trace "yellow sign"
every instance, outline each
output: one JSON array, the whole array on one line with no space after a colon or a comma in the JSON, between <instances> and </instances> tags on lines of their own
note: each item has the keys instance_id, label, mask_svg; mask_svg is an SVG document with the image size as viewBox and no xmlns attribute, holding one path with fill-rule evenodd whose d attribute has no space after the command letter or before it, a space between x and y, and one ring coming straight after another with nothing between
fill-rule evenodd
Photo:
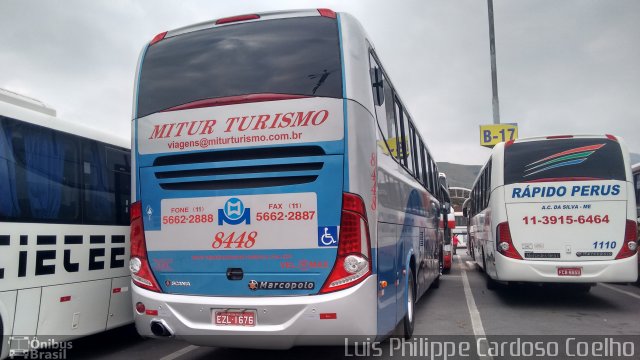
<instances>
[{"instance_id":1,"label":"yellow sign","mask_svg":"<svg viewBox=\"0 0 640 360\"><path fill-rule=\"evenodd\" d=\"M518 137L518 128L516 123L511 123L507 124L480 125L480 146L492 147L500 142L504 142L512 140L516 140Z\"/></svg>"},{"instance_id":2,"label":"yellow sign","mask_svg":"<svg viewBox=\"0 0 640 360\"><path fill-rule=\"evenodd\" d=\"M403 142L401 139L399 142L397 137L394 137L387 140L386 143L387 145L386 147L383 140L378 141L378 146L381 147L383 153L389 156L389 150L394 158L405 158L409 155L409 151L404 152L402 148ZM387 151L387 146L390 148Z\"/></svg>"}]
</instances>

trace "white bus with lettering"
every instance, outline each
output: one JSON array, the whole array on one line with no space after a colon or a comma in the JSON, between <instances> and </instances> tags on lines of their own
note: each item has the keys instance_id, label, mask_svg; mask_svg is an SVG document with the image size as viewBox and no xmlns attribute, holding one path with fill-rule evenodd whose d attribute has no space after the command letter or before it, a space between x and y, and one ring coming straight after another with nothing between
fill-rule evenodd
<instances>
[{"instance_id":1,"label":"white bus with lettering","mask_svg":"<svg viewBox=\"0 0 640 360\"><path fill-rule=\"evenodd\" d=\"M627 147L619 136L552 136L544 138L523 139L497 144L474 184L470 200L471 233L474 259L487 275L487 284L491 288L498 282L573 283L578 289L586 291L597 282L635 282L638 275L636 216L633 182Z\"/></svg>"},{"instance_id":2,"label":"white bus with lettering","mask_svg":"<svg viewBox=\"0 0 640 360\"><path fill-rule=\"evenodd\" d=\"M287 348L298 345L344 344L345 337L386 337L400 325L409 338L415 323L414 303L430 288L438 285L443 233L438 224L442 210L437 166L405 105L387 77L363 28L352 16L322 9L246 15L216 20L160 34L146 46L140 57L133 118L134 159L131 266L136 328L141 335L151 337L177 337L199 345L265 348Z\"/></svg>"},{"instance_id":3,"label":"white bus with lettering","mask_svg":"<svg viewBox=\"0 0 640 360\"><path fill-rule=\"evenodd\" d=\"M1 358L24 350L21 339L37 337L41 341L52 339L63 341L103 331L132 322L130 278L126 263L129 258L130 152L127 140L56 118L54 110L36 100L0 89L0 333L6 337L0 344Z\"/></svg>"}]
</instances>

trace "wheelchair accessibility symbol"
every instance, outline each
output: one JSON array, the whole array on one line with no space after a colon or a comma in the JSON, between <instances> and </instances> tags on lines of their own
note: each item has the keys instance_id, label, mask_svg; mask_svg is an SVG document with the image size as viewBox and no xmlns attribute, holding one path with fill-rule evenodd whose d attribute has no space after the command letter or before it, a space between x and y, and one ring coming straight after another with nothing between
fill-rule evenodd
<instances>
[{"instance_id":1,"label":"wheelchair accessibility symbol","mask_svg":"<svg viewBox=\"0 0 640 360\"><path fill-rule=\"evenodd\" d=\"M322 226L318 228L318 247L337 247L338 241L337 230L337 226Z\"/></svg>"}]
</instances>

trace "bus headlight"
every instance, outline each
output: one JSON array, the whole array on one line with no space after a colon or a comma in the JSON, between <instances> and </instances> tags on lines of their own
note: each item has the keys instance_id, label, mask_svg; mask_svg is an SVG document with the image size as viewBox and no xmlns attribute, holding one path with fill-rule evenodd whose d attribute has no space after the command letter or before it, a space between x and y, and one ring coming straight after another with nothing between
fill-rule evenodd
<instances>
[{"instance_id":1,"label":"bus headlight","mask_svg":"<svg viewBox=\"0 0 640 360\"><path fill-rule=\"evenodd\" d=\"M136 257L134 257L130 259L129 268L132 274L137 274L140 270L142 266L142 263L140 259Z\"/></svg>"},{"instance_id":2,"label":"bus headlight","mask_svg":"<svg viewBox=\"0 0 640 360\"><path fill-rule=\"evenodd\" d=\"M368 261L362 257L355 255L350 255L345 258L344 263L344 268L348 273L352 274L356 274L368 266Z\"/></svg>"}]
</instances>

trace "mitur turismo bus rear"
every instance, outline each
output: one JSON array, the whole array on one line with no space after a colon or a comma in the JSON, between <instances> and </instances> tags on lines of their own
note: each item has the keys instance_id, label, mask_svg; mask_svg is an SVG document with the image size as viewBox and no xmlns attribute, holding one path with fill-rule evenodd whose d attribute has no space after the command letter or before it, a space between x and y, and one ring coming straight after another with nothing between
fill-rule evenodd
<instances>
[{"instance_id":1,"label":"mitur turismo bus rear","mask_svg":"<svg viewBox=\"0 0 640 360\"><path fill-rule=\"evenodd\" d=\"M131 266L137 330L144 336L175 336L200 345L267 348L287 348L295 345L344 344L344 336L387 336L400 323L410 336L414 321L414 303L439 276L438 238L439 201L433 196L438 170L401 100L388 81L361 26L350 16L323 9L237 16L161 33L140 54L133 124L134 167ZM394 129L382 134L377 122Z\"/></svg>"}]
</instances>

